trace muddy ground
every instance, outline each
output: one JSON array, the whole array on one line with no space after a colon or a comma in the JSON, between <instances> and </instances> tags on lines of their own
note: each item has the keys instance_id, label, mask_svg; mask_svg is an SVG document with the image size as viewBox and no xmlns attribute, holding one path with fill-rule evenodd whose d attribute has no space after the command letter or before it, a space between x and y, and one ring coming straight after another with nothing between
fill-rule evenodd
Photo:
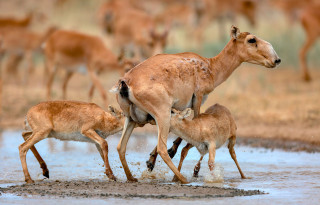
<instances>
[{"instance_id":1,"label":"muddy ground","mask_svg":"<svg viewBox=\"0 0 320 205\"><path fill-rule=\"evenodd\" d=\"M262 147L268 149L274 150L275 149L281 149L287 151L297 152L301 151L310 152L308 153L320 152L320 147L318 144L306 142L302 140L297 140L277 139L258 138L242 137L238 137L237 140L237 145L242 145L254 147Z\"/></svg>"},{"instance_id":2,"label":"muddy ground","mask_svg":"<svg viewBox=\"0 0 320 205\"><path fill-rule=\"evenodd\" d=\"M37 182L34 184L26 184L13 186L5 188L0 188L0 193L12 193L19 196L35 195L42 196L72 197L89 198L102 198L113 197L128 198L137 197L141 198L176 199L209 198L223 197L246 196L255 195L264 193L258 190L254 190L246 191L242 189L223 188L204 186L193 186L174 184L134 183L109 182L107 181L57 181L53 182Z\"/></svg>"}]
</instances>

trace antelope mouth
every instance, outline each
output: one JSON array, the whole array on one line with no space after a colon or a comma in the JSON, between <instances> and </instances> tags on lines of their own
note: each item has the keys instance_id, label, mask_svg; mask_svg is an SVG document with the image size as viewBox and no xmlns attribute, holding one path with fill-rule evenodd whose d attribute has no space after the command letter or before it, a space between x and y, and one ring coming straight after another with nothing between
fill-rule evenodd
<instances>
[{"instance_id":1,"label":"antelope mouth","mask_svg":"<svg viewBox=\"0 0 320 205\"><path fill-rule=\"evenodd\" d=\"M274 63L270 61L265 61L264 66L268 68L274 68L279 64L275 63Z\"/></svg>"}]
</instances>

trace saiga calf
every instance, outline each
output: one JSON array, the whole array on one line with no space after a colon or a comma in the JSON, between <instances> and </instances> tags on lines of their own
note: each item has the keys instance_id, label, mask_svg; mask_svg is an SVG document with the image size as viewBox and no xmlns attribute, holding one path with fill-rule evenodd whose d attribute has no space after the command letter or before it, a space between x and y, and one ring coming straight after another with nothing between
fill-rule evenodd
<instances>
[{"instance_id":1,"label":"saiga calf","mask_svg":"<svg viewBox=\"0 0 320 205\"><path fill-rule=\"evenodd\" d=\"M214 168L214 164L216 149L220 148L229 139L228 149L229 147L229 152L237 167L242 178L246 178L242 172L236 158L234 147L236 140L236 130L237 128L234 120L229 110L225 107L219 104L215 104L207 109L204 113L202 113L195 118L193 118L194 114L193 110L189 108L181 112L173 109L173 114L171 117L170 126L169 130L189 143L181 150L181 156L178 168L179 172L180 172L183 162L188 153L189 149L195 146L197 148L201 155L200 159L195 167L193 176L197 178L200 168L200 164L203 158L203 156L209 152L209 158L208 165L211 172ZM175 175L174 180L175 181L179 180Z\"/></svg>"},{"instance_id":2,"label":"saiga calf","mask_svg":"<svg viewBox=\"0 0 320 205\"><path fill-rule=\"evenodd\" d=\"M43 102L31 108L26 115L25 124L25 132L21 133L25 141L19 147L20 158L26 182L31 183L35 182L31 178L27 168L26 159L27 152L30 148L38 161L43 171L43 175L49 178L49 171L47 168L46 164L39 154L34 146L38 142L47 138L54 138L67 141L78 141L95 143L104 162L106 169L106 174L109 179L116 180L108 161L108 144L104 139L108 136L120 131L123 129L124 117L121 112L110 106L108 113L94 103L88 103L72 101L50 101L48 102Z\"/></svg>"}]
</instances>

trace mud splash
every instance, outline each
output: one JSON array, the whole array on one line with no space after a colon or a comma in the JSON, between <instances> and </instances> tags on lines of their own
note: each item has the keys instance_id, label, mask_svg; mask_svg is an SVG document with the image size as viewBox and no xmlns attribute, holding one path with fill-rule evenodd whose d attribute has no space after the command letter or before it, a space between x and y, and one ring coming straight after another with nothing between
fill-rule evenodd
<instances>
[{"instance_id":1,"label":"mud splash","mask_svg":"<svg viewBox=\"0 0 320 205\"><path fill-rule=\"evenodd\" d=\"M220 163L215 163L213 171L210 171L205 174L204 178L204 182L207 183L223 183L224 181L224 169L221 165Z\"/></svg>"}]
</instances>

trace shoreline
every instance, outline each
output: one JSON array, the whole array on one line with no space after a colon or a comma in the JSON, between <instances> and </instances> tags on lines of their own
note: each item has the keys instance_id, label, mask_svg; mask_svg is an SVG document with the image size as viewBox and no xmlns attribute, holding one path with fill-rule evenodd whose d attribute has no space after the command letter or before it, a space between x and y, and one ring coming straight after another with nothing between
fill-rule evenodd
<instances>
[{"instance_id":1,"label":"shoreline","mask_svg":"<svg viewBox=\"0 0 320 205\"><path fill-rule=\"evenodd\" d=\"M217 198L226 197L247 196L266 194L259 190L247 190L231 188L225 188L210 186L198 186L174 184L143 183L139 182L134 183L126 182L100 181L93 180L87 181L57 181L37 182L34 184L26 184L11 186L4 188L0 188L0 193L9 194L7 193L14 194L18 196L27 196L27 195L56 197L95 198L101 199L113 197L126 199L130 198L155 199L194 199Z\"/></svg>"}]
</instances>

